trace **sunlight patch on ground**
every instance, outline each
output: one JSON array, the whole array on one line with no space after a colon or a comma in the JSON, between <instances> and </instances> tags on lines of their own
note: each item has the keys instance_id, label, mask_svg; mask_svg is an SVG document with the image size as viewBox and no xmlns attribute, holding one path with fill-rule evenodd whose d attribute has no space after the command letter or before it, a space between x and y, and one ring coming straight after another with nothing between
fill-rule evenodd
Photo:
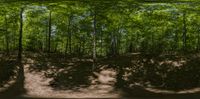
<instances>
[{"instance_id":1,"label":"sunlight patch on ground","mask_svg":"<svg viewBox=\"0 0 200 99\"><path fill-rule=\"evenodd\" d=\"M47 98L49 97L54 98L52 97L61 98L100 98L116 98L120 97L120 93L116 91L115 90L113 86L115 82L116 72L111 70L106 70L102 71L98 74L97 75L96 81L97 83L92 84L88 87L84 88L81 88L81 87L76 90L71 89L61 90L56 90L49 86L49 82L53 79L47 78L44 76L44 72L30 72L29 69L29 65L28 64L24 66L25 72L25 88L27 92L25 96L28 97L42 97Z\"/></svg>"},{"instance_id":2,"label":"sunlight patch on ground","mask_svg":"<svg viewBox=\"0 0 200 99\"><path fill-rule=\"evenodd\" d=\"M189 89L187 90L178 91L166 90L157 89L151 88L145 88L145 90L156 93L167 94L184 94L195 93L200 92L200 88Z\"/></svg>"}]
</instances>

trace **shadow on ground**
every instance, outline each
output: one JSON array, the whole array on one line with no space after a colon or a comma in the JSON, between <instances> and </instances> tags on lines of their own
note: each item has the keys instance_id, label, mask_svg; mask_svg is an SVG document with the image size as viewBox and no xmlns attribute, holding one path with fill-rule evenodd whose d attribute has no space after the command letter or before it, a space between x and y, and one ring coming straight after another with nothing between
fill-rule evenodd
<instances>
[{"instance_id":1,"label":"shadow on ground","mask_svg":"<svg viewBox=\"0 0 200 99\"><path fill-rule=\"evenodd\" d=\"M17 61L15 57L9 56L10 57L6 56L8 57L2 57L0 63L1 67L0 72L0 83L1 85L0 90L1 88L0 93L0 99L13 99L22 94L25 93L25 90L23 86L24 86L24 77L22 64L19 64L21 63Z\"/></svg>"},{"instance_id":2,"label":"shadow on ground","mask_svg":"<svg viewBox=\"0 0 200 99\"><path fill-rule=\"evenodd\" d=\"M193 55L158 55L158 56L146 54L145 55L137 54L133 54L121 56L112 57L104 58L99 58L94 68L91 59L86 57L66 57L62 55L57 54L53 54L48 55L44 54L30 53L32 54L26 54L24 64L30 64L28 70L33 73L40 72L44 74L46 78L52 78L48 85L56 91L61 90L66 90L70 89L75 91L79 91L79 89L89 87L89 86L101 83L102 84L106 84L116 87L112 90L120 91L118 98L143 99L189 99L187 98L198 99L200 96L200 89L194 89L199 87L200 83L200 58L197 54ZM17 90L23 88L23 78L18 79L19 82L15 84L8 90L12 90L11 92L7 91L7 95L16 94L15 92L22 92ZM20 96L15 98L24 99L41 99L43 98L25 97ZM99 75L102 75L107 78L100 79ZM23 72L18 74L23 75ZM104 71L110 72L108 73L102 71ZM114 71L115 73L111 72L109 71ZM149 88L153 90L149 90ZM24 76L17 76L22 77Z\"/></svg>"},{"instance_id":3,"label":"shadow on ground","mask_svg":"<svg viewBox=\"0 0 200 99\"><path fill-rule=\"evenodd\" d=\"M51 57L49 57L45 55L36 55L35 57L33 56L27 56L27 59L29 59L33 61L33 64L30 65L29 70L31 72L43 72L46 78L53 78L48 85L54 88L56 90L72 89L76 89L79 87L88 87L90 84L90 78L92 75L92 63L90 59L71 58L55 54L51 54Z\"/></svg>"},{"instance_id":4,"label":"shadow on ground","mask_svg":"<svg viewBox=\"0 0 200 99\"><path fill-rule=\"evenodd\" d=\"M92 69L92 59L88 58L81 57L70 58L72 57L65 57L61 55L56 54L52 54L50 58L47 58L47 56L40 54L40 56L35 55L35 57L29 57L34 60L34 64L30 67L30 71L42 71L45 73L46 77L53 78L51 82L50 86L59 88L68 89L69 87L74 88L79 86L83 86L87 87L91 81L94 76L94 72L99 72L107 69L111 69L117 72L117 83L122 82L122 84L116 84L119 86L128 86L138 84L138 83L146 87L152 87L157 88L177 91L182 90L195 88L200 86L200 57L197 55L157 55L157 56L149 54L142 55L140 54L127 55L123 56L104 58L99 58L96 64L95 69Z\"/></svg>"}]
</instances>

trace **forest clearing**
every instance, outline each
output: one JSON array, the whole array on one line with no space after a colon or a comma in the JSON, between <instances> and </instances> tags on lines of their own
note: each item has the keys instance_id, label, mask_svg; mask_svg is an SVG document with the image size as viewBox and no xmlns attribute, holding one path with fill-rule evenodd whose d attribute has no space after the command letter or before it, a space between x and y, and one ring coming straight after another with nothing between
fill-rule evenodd
<instances>
[{"instance_id":1,"label":"forest clearing","mask_svg":"<svg viewBox=\"0 0 200 99\"><path fill-rule=\"evenodd\" d=\"M147 0L118 0L114 1L104 0L45 0L41 1L35 0L21 0L17 1L13 0L6 1L0 0L0 99L52 99L75 98L109 98L132 99L189 99L199 99L200 95L200 2L197 0L159 0L155 1Z\"/></svg>"}]
</instances>

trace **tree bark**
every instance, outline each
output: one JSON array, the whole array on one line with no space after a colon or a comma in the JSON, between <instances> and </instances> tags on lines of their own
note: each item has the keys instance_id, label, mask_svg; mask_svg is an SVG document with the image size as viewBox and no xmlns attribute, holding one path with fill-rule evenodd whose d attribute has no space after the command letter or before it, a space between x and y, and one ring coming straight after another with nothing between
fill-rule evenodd
<instances>
[{"instance_id":1,"label":"tree bark","mask_svg":"<svg viewBox=\"0 0 200 99\"><path fill-rule=\"evenodd\" d=\"M101 54L103 57L103 38L102 31L101 29L100 35L100 39L101 43L100 41L101 45L100 43L101 49Z\"/></svg>"},{"instance_id":2,"label":"tree bark","mask_svg":"<svg viewBox=\"0 0 200 99\"><path fill-rule=\"evenodd\" d=\"M48 40L49 38L48 43L48 52L51 52L51 14L52 12L50 10L49 15L49 29Z\"/></svg>"},{"instance_id":3,"label":"tree bark","mask_svg":"<svg viewBox=\"0 0 200 99\"><path fill-rule=\"evenodd\" d=\"M23 10L25 9L21 8L20 15L20 23L19 36L19 44L18 48L19 46L18 51L18 60L21 64L22 54L22 40L23 26Z\"/></svg>"},{"instance_id":4,"label":"tree bark","mask_svg":"<svg viewBox=\"0 0 200 99\"><path fill-rule=\"evenodd\" d=\"M65 49L65 53L67 56L68 52L68 47L69 43L69 39L68 37L66 42Z\"/></svg>"},{"instance_id":5,"label":"tree bark","mask_svg":"<svg viewBox=\"0 0 200 99\"><path fill-rule=\"evenodd\" d=\"M131 36L131 38L129 48L129 53L132 53L133 51L133 36Z\"/></svg>"},{"instance_id":6,"label":"tree bark","mask_svg":"<svg viewBox=\"0 0 200 99\"><path fill-rule=\"evenodd\" d=\"M197 42L197 49L195 50L199 51L200 47L199 43L200 45L200 34L198 32L198 34L197 37L198 35Z\"/></svg>"},{"instance_id":7,"label":"tree bark","mask_svg":"<svg viewBox=\"0 0 200 99\"><path fill-rule=\"evenodd\" d=\"M114 33L113 32L109 33L111 34L111 43L110 47L111 45L110 49L110 53L113 57L114 53Z\"/></svg>"},{"instance_id":8,"label":"tree bark","mask_svg":"<svg viewBox=\"0 0 200 99\"><path fill-rule=\"evenodd\" d=\"M18 60L17 58L18 62L18 68L19 66L18 74L16 82L16 84L18 87L17 91L18 90L20 92L24 92L24 68L22 62L22 43L23 29L23 14L24 8L21 8L20 15L20 21L19 36L19 44L18 48L19 46L18 51Z\"/></svg>"},{"instance_id":9,"label":"tree bark","mask_svg":"<svg viewBox=\"0 0 200 99\"><path fill-rule=\"evenodd\" d=\"M156 51L154 49L154 35L152 31L151 34L151 52L152 52Z\"/></svg>"},{"instance_id":10,"label":"tree bark","mask_svg":"<svg viewBox=\"0 0 200 99\"><path fill-rule=\"evenodd\" d=\"M175 34L174 41L174 45L172 50L174 51L177 50L178 46L178 31L176 29Z\"/></svg>"},{"instance_id":11,"label":"tree bark","mask_svg":"<svg viewBox=\"0 0 200 99\"><path fill-rule=\"evenodd\" d=\"M46 36L45 34L46 38L45 36L46 42L45 40L46 43L45 44L46 48L45 46L45 51L48 52L48 20L47 18L46 27Z\"/></svg>"},{"instance_id":12,"label":"tree bark","mask_svg":"<svg viewBox=\"0 0 200 99\"><path fill-rule=\"evenodd\" d=\"M5 34L6 46L6 53L9 54L9 38L8 31L8 27L7 24L8 26L7 21L7 16L5 14Z\"/></svg>"},{"instance_id":13,"label":"tree bark","mask_svg":"<svg viewBox=\"0 0 200 99\"><path fill-rule=\"evenodd\" d=\"M93 69L94 69L96 61L96 12L94 10L93 21L93 30L94 28L93 33Z\"/></svg>"},{"instance_id":14,"label":"tree bark","mask_svg":"<svg viewBox=\"0 0 200 99\"><path fill-rule=\"evenodd\" d=\"M69 42L68 40L69 44L69 52L70 56L72 52L72 46L71 41L72 43L72 39L71 35L72 37L70 29L71 21L71 17L73 16L69 16L68 19L68 35L69 33L68 38ZM67 42L67 44L68 44L68 43Z\"/></svg>"},{"instance_id":15,"label":"tree bark","mask_svg":"<svg viewBox=\"0 0 200 99\"><path fill-rule=\"evenodd\" d=\"M183 14L183 42L182 40L183 44L183 51L187 50L186 49L187 43L186 45L187 41L187 32L186 19L186 11L184 11Z\"/></svg>"}]
</instances>

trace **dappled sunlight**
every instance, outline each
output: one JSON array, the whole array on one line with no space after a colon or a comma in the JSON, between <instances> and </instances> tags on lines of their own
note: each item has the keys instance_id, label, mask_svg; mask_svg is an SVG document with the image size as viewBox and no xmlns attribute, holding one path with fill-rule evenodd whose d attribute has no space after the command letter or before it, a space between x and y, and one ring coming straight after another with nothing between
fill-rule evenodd
<instances>
[{"instance_id":1,"label":"dappled sunlight","mask_svg":"<svg viewBox=\"0 0 200 99\"><path fill-rule=\"evenodd\" d=\"M25 77L24 86L26 93L22 95L25 97L34 97L53 98L51 97L60 98L80 98L78 97L89 98L94 97L99 98L101 97L110 98L133 97L138 96L142 97L143 95L148 96L155 97L165 95L170 95L170 97L176 95L181 95L198 94L200 90L197 85L195 85L196 80L190 77L198 73L199 67L199 57L195 56L196 57L187 56L179 58L177 55L176 57L170 56L168 59L164 56L154 56L150 57L142 56L138 54L123 56L104 58L99 58L96 64L96 68L92 70L92 60L88 58L69 58L65 59L58 56L54 55L54 57L48 57L44 55L34 53L33 56L29 54L25 55L23 62L24 66L24 75ZM121 76L124 84L122 86L117 84L119 81L118 76ZM123 72L119 73L120 72L119 68L123 66ZM8 86L8 84L4 84L4 87ZM123 88L118 88L117 86L121 86ZM176 79L176 83L175 81L171 79ZM192 80L193 84L190 84ZM189 67L192 65L194 67Z\"/></svg>"},{"instance_id":2,"label":"dappled sunlight","mask_svg":"<svg viewBox=\"0 0 200 99\"><path fill-rule=\"evenodd\" d=\"M173 57L169 59L154 57L147 58L136 53L137 57L133 58L135 54L131 55L118 57L115 58L111 57L107 59L99 59L95 70L91 70L92 64L91 59L77 58L70 58L63 60L59 60L59 56L52 58L47 58L44 56L39 55L31 58L27 58L27 63L25 66L25 87L27 90L27 95L31 96L44 97L48 96L49 97L80 97L78 96L85 97L119 97L123 97L125 91L117 89L115 88L117 81L118 71L117 66L123 66L124 73L122 75L123 79L132 91L134 95L139 95L143 93L152 95L155 94L186 94L199 92L198 88L194 89L180 90L181 91L171 90L165 89L166 83L172 83L170 82L164 82L166 78L162 78L161 86L159 85L154 85L154 83L160 82L157 80L156 76L152 78L152 76L143 74L143 78L142 76L136 73L142 73L149 68L145 66L154 66L150 68L157 68L162 71L156 71L157 76L166 77L167 73L163 71L173 70L173 68L183 68L190 62L187 58L183 59L178 59L177 57L174 61ZM136 80L131 80L130 78L134 78ZM46 60L39 60L43 58ZM56 60L58 61L49 61L51 60ZM39 66L41 68L36 68ZM154 78L155 80L150 80ZM109 60L115 60L113 61ZM135 72L135 74L132 73Z\"/></svg>"},{"instance_id":3,"label":"dappled sunlight","mask_svg":"<svg viewBox=\"0 0 200 99\"><path fill-rule=\"evenodd\" d=\"M95 76L97 76L97 80L99 83L106 84L114 85L116 82L116 77L117 75L115 71L111 70L103 70L101 71L99 72L101 73L94 72Z\"/></svg>"},{"instance_id":4,"label":"dappled sunlight","mask_svg":"<svg viewBox=\"0 0 200 99\"><path fill-rule=\"evenodd\" d=\"M74 98L83 97L96 97L98 98L103 97L112 98L116 98L120 96L119 92L116 90L114 86L116 82L116 78L117 74L115 69L110 68L106 68L109 66L107 65L96 66L100 69L94 70L96 71L91 71L91 65L92 67L91 59L87 59L73 58L67 60L51 61L47 61L50 60L55 60L51 58L44 60L39 60L44 57L45 59L45 56L40 56L42 55L36 56L34 53L34 57L27 57L26 65L24 65L25 73L25 88L27 91L26 95L30 96L39 97L55 97L60 98L69 97ZM37 67L41 67L42 68L37 68ZM62 64L63 66L59 65Z\"/></svg>"},{"instance_id":5,"label":"dappled sunlight","mask_svg":"<svg viewBox=\"0 0 200 99\"><path fill-rule=\"evenodd\" d=\"M60 99L65 98L111 98L134 99L200 99L200 33L199 29L200 25L200 0L0 0L0 99L47 99L56 98Z\"/></svg>"},{"instance_id":6,"label":"dappled sunlight","mask_svg":"<svg viewBox=\"0 0 200 99\"><path fill-rule=\"evenodd\" d=\"M162 89L150 88L146 88L144 89L150 92L164 94L181 94L179 95L184 94L182 95L186 94L190 94L197 93L197 94L200 93L200 88L195 88L184 90L179 91L167 90Z\"/></svg>"},{"instance_id":7,"label":"dappled sunlight","mask_svg":"<svg viewBox=\"0 0 200 99\"><path fill-rule=\"evenodd\" d=\"M147 57L143 56L135 60L132 60L131 63L132 65L129 67L124 67L125 71L124 75L127 76L123 79L126 80L131 84L136 82L139 83L140 83L144 86L148 87L152 87L160 89L175 90L180 90L191 89L199 86L198 81L199 78L198 73L199 69L198 65L200 64L199 62L199 58L197 57L191 57L191 55L184 56L176 56L172 55L174 56L157 56Z\"/></svg>"}]
</instances>

